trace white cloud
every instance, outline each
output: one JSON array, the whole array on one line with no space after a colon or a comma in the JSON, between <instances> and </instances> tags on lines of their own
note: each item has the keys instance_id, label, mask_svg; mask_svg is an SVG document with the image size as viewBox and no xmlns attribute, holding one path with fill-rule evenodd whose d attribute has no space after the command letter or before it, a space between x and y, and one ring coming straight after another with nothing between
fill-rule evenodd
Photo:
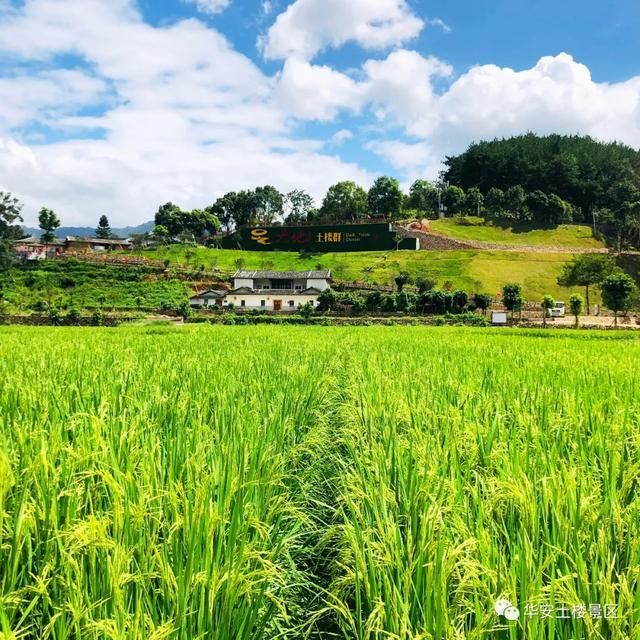
<instances>
[{"instance_id":1,"label":"white cloud","mask_svg":"<svg viewBox=\"0 0 640 640\"><path fill-rule=\"evenodd\" d=\"M309 60L326 47L338 47L348 42L354 42L368 49L382 49L406 42L417 36L423 28L423 21L413 14L405 0L309 0L297 0L280 14L265 36L258 42L267 59L284 59L294 56Z\"/></svg>"},{"instance_id":2,"label":"white cloud","mask_svg":"<svg viewBox=\"0 0 640 640\"><path fill-rule=\"evenodd\" d=\"M410 91L406 88L395 93L395 101L385 102L386 114L394 123L403 127L405 134L422 141L413 149L396 144L381 143L372 148L383 155L398 169L408 169L417 152L423 155L419 160L427 166L434 166L431 159L462 151L471 141L520 134L530 131L540 134L558 133L571 134L587 134L605 140L616 140L640 148L640 76L618 83L595 83L587 67L578 63L567 53L553 57L543 57L533 68L521 71L489 65L475 67L461 76L442 94L433 93L430 80L416 78L416 86Z\"/></svg>"},{"instance_id":3,"label":"white cloud","mask_svg":"<svg viewBox=\"0 0 640 640\"><path fill-rule=\"evenodd\" d=\"M445 33L451 33L452 29L450 25L440 18L434 18L426 20L426 25L439 28Z\"/></svg>"},{"instance_id":4,"label":"white cloud","mask_svg":"<svg viewBox=\"0 0 640 640\"><path fill-rule=\"evenodd\" d=\"M283 189L304 188L319 199L331 182L347 177L368 183L370 176L358 167L322 153L323 142L296 138L272 79L264 75L248 58L234 51L223 36L196 20L187 20L157 29L145 23L130 0L64 0L65 11L60 11L60 0L28 0L23 10L0 17L0 54L41 62L49 69L56 54L73 53L84 61L75 71L38 71L33 76L16 75L0 79L0 109L0 173L3 188L12 190L26 202L26 213L32 222L38 208L45 204L56 208L65 223L87 223L100 211L108 212L113 225L148 220L161 202L171 199L187 207L204 206L226 191L270 182ZM19 126L36 118L56 131L104 131L104 139L68 139L54 143L28 144ZM102 115L99 111L87 115L82 109L94 103L108 90L110 102Z\"/></svg>"},{"instance_id":5,"label":"white cloud","mask_svg":"<svg viewBox=\"0 0 640 640\"><path fill-rule=\"evenodd\" d=\"M282 71L277 78L277 94L283 109L287 110L293 115L301 119L327 121L333 119L339 111L344 109L357 111L362 104L364 97L364 87L350 77L327 66L314 65L295 58L290 58L285 63Z\"/></svg>"},{"instance_id":6,"label":"white cloud","mask_svg":"<svg viewBox=\"0 0 640 640\"><path fill-rule=\"evenodd\" d=\"M225 10L229 5L231 0L183 0L184 2L195 5L198 11L205 14L215 15Z\"/></svg>"},{"instance_id":7,"label":"white cloud","mask_svg":"<svg viewBox=\"0 0 640 640\"><path fill-rule=\"evenodd\" d=\"M341 129L332 136L331 141L334 145L338 145L342 144L346 141L353 138L353 134L350 130L346 129Z\"/></svg>"}]
</instances>

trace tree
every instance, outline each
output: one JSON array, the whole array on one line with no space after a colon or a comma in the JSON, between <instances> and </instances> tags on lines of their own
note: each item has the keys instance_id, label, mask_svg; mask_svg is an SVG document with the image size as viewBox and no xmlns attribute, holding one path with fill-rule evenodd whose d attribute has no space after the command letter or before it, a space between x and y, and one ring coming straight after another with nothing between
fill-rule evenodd
<instances>
[{"instance_id":1,"label":"tree","mask_svg":"<svg viewBox=\"0 0 640 640\"><path fill-rule=\"evenodd\" d=\"M473 297L473 301L477 309L480 309L484 315L486 315L486 311L491 305L493 301L493 297L488 294L476 293Z\"/></svg>"},{"instance_id":2,"label":"tree","mask_svg":"<svg viewBox=\"0 0 640 640\"><path fill-rule=\"evenodd\" d=\"M312 197L302 190L293 190L284 196L284 220L286 224L291 225L299 224L308 220L311 214L312 218L315 211L315 203Z\"/></svg>"},{"instance_id":3,"label":"tree","mask_svg":"<svg viewBox=\"0 0 640 640\"><path fill-rule=\"evenodd\" d=\"M310 302L306 302L308 303L298 305L298 312L304 319L308 321L312 315L314 310L313 306Z\"/></svg>"},{"instance_id":4,"label":"tree","mask_svg":"<svg viewBox=\"0 0 640 640\"><path fill-rule=\"evenodd\" d=\"M55 238L55 230L60 227L60 221L59 219L53 210L43 207L40 211L38 219L39 219L39 226L44 232L42 236L42 242L52 242Z\"/></svg>"},{"instance_id":5,"label":"tree","mask_svg":"<svg viewBox=\"0 0 640 640\"><path fill-rule=\"evenodd\" d=\"M502 190L494 187L489 190L485 200L487 211L487 215L489 218L498 219L502 217L505 205L505 196Z\"/></svg>"},{"instance_id":6,"label":"tree","mask_svg":"<svg viewBox=\"0 0 640 640\"><path fill-rule=\"evenodd\" d=\"M465 198L465 209L467 214L480 216L484 206L484 197L481 191L476 187L472 187L467 190Z\"/></svg>"},{"instance_id":7,"label":"tree","mask_svg":"<svg viewBox=\"0 0 640 640\"><path fill-rule=\"evenodd\" d=\"M579 317L583 311L584 303L584 298L578 294L573 294L570 299L570 309L571 313L575 318L575 327L577 328L579 325Z\"/></svg>"},{"instance_id":8,"label":"tree","mask_svg":"<svg viewBox=\"0 0 640 640\"><path fill-rule=\"evenodd\" d=\"M103 214L99 219L98 227L95 229L96 238L104 239L108 239L112 237L112 233L107 216Z\"/></svg>"},{"instance_id":9,"label":"tree","mask_svg":"<svg viewBox=\"0 0 640 640\"><path fill-rule=\"evenodd\" d=\"M514 185L505 191L504 196L504 202L503 206L505 217L515 221L524 221L529 220L531 216L528 208L526 204L526 194L524 188L519 185Z\"/></svg>"},{"instance_id":10,"label":"tree","mask_svg":"<svg viewBox=\"0 0 640 640\"><path fill-rule=\"evenodd\" d=\"M465 202L466 198L464 190L457 186L453 185L449 185L444 190L442 194L442 202L450 213L455 215L462 213L465 207Z\"/></svg>"},{"instance_id":11,"label":"tree","mask_svg":"<svg viewBox=\"0 0 640 640\"><path fill-rule=\"evenodd\" d=\"M402 292L405 285L410 283L411 281L410 275L406 272L402 272L394 278L397 287L398 293Z\"/></svg>"},{"instance_id":12,"label":"tree","mask_svg":"<svg viewBox=\"0 0 640 640\"><path fill-rule=\"evenodd\" d=\"M161 226L166 228L170 236L176 236L181 232L183 227L182 218L182 211L180 207L170 202L160 206L155 216L154 221L156 227Z\"/></svg>"},{"instance_id":13,"label":"tree","mask_svg":"<svg viewBox=\"0 0 640 640\"><path fill-rule=\"evenodd\" d=\"M399 184L397 180L388 176L378 177L369 191L368 196L368 200L369 212L376 216L382 217L386 219L394 220L398 218L403 207L404 197Z\"/></svg>"},{"instance_id":14,"label":"tree","mask_svg":"<svg viewBox=\"0 0 640 640\"><path fill-rule=\"evenodd\" d=\"M550 310L555 307L555 299L549 295L545 295L542 300L541 305L543 309L543 326L546 327L547 323L547 318L550 313Z\"/></svg>"},{"instance_id":15,"label":"tree","mask_svg":"<svg viewBox=\"0 0 640 640\"><path fill-rule=\"evenodd\" d=\"M602 283L601 287L603 302L610 310L614 311L614 323L617 327L618 312L627 310L629 301L635 289L635 283L631 276L621 271L617 271L607 276Z\"/></svg>"},{"instance_id":16,"label":"tree","mask_svg":"<svg viewBox=\"0 0 640 640\"><path fill-rule=\"evenodd\" d=\"M367 209L367 194L363 188L350 181L343 181L331 186L328 191L323 201L321 209L321 215L329 220L342 221L348 220L354 222L366 215Z\"/></svg>"},{"instance_id":17,"label":"tree","mask_svg":"<svg viewBox=\"0 0 640 640\"><path fill-rule=\"evenodd\" d=\"M22 208L22 204L11 193L5 192L0 192L0 271L8 268L13 258L13 249L11 241L17 239L22 236L22 231L19 225L13 224L22 220L21 214Z\"/></svg>"},{"instance_id":18,"label":"tree","mask_svg":"<svg viewBox=\"0 0 640 640\"><path fill-rule=\"evenodd\" d=\"M436 280L426 277L420 277L416 279L416 284L419 294L425 293L434 289L437 283Z\"/></svg>"},{"instance_id":19,"label":"tree","mask_svg":"<svg viewBox=\"0 0 640 640\"><path fill-rule=\"evenodd\" d=\"M624 179L618 181L611 186L607 192L606 197L608 208L611 213L610 219L605 221L611 222L616 230L618 256L621 253L623 236L626 230L633 225L634 221L640 210L640 188L630 179Z\"/></svg>"},{"instance_id":20,"label":"tree","mask_svg":"<svg viewBox=\"0 0 640 640\"><path fill-rule=\"evenodd\" d=\"M335 292L331 288L327 288L321 292L322 293L318 296L317 307L317 311L322 312L331 311L335 309L337 299Z\"/></svg>"},{"instance_id":21,"label":"tree","mask_svg":"<svg viewBox=\"0 0 640 640\"><path fill-rule=\"evenodd\" d=\"M594 285L600 284L614 270L614 264L609 256L602 254L584 254L575 257L571 262L565 264L558 280L558 284L565 287L576 286L585 286L586 309L588 314L590 309L589 294L589 288Z\"/></svg>"},{"instance_id":22,"label":"tree","mask_svg":"<svg viewBox=\"0 0 640 640\"><path fill-rule=\"evenodd\" d=\"M231 230L234 220L237 195L235 192L230 192L216 200L214 204L206 208L205 211L214 215L218 218L221 224L228 233Z\"/></svg>"},{"instance_id":23,"label":"tree","mask_svg":"<svg viewBox=\"0 0 640 640\"><path fill-rule=\"evenodd\" d=\"M516 283L509 283L503 286L503 303L506 309L511 312L512 316L515 311L521 311L524 305L524 299L522 295L522 290L520 285Z\"/></svg>"},{"instance_id":24,"label":"tree","mask_svg":"<svg viewBox=\"0 0 640 640\"><path fill-rule=\"evenodd\" d=\"M186 213L184 211L181 217L183 227L182 232L191 233L195 240L202 242L219 231L221 227L219 219L211 211L195 209L193 211Z\"/></svg>"},{"instance_id":25,"label":"tree","mask_svg":"<svg viewBox=\"0 0 640 640\"><path fill-rule=\"evenodd\" d=\"M436 213L438 205L438 190L428 180L418 179L412 185L409 192L409 196L407 202L407 207L428 213Z\"/></svg>"},{"instance_id":26,"label":"tree","mask_svg":"<svg viewBox=\"0 0 640 640\"><path fill-rule=\"evenodd\" d=\"M157 240L165 244L169 236L169 232L166 226L162 225L156 225L152 232L153 237Z\"/></svg>"},{"instance_id":27,"label":"tree","mask_svg":"<svg viewBox=\"0 0 640 640\"><path fill-rule=\"evenodd\" d=\"M256 222L261 225L271 225L278 217L282 215L283 209L283 195L274 187L270 185L262 187L257 187L254 193L255 203Z\"/></svg>"}]
</instances>

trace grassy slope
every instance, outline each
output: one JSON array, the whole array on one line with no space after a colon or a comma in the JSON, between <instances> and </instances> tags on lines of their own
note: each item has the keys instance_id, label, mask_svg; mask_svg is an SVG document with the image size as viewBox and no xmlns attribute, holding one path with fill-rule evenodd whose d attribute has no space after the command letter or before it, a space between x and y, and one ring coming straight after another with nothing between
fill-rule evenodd
<instances>
[{"instance_id":1,"label":"grassy slope","mask_svg":"<svg viewBox=\"0 0 640 640\"><path fill-rule=\"evenodd\" d=\"M392 284L394 277L401 271L408 271L413 277L428 276L437 279L439 285L451 280L455 287L470 291L481 290L496 294L505 282L516 281L523 285L526 298L535 301L547 293L557 296L569 297L570 291L557 285L556 280L564 263L572 257L568 254L542 254L477 250L432 252L399 251L395 252L331 253L304 258L293 252L255 252L207 249L203 248L190 249L176 245L153 251L147 251L143 254L150 259L169 259L173 264L184 263L187 251L191 252L190 264L196 266L204 265L206 269L216 268L226 272L234 271L238 260L242 258L244 268L254 269L269 268L306 270L321 266L332 270L335 279L349 281L363 281L368 277L365 270L369 269L368 282L382 284Z\"/></svg>"},{"instance_id":2,"label":"grassy slope","mask_svg":"<svg viewBox=\"0 0 640 640\"><path fill-rule=\"evenodd\" d=\"M430 221L432 231L458 239L503 244L529 246L540 246L578 248L603 248L604 244L592 237L592 229L586 225L561 225L555 229L538 229L530 230L525 227L521 228L504 228L492 225L485 225L481 218L473 217L467 217Z\"/></svg>"},{"instance_id":3,"label":"grassy slope","mask_svg":"<svg viewBox=\"0 0 640 640\"><path fill-rule=\"evenodd\" d=\"M101 307L108 309L136 308L139 301L142 308L159 308L164 302L175 306L186 300L190 289L186 283L173 279L158 278L146 270L135 267L122 267L98 265L72 261L46 261L0 273L0 290L11 311L30 311L39 303L45 302L60 309Z\"/></svg>"}]
</instances>

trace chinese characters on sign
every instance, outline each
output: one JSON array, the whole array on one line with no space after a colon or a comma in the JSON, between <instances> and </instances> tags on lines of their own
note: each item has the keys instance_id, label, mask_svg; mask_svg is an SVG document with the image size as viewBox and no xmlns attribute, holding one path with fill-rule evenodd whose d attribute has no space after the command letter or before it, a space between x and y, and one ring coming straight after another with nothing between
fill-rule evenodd
<instances>
[{"instance_id":1,"label":"chinese characters on sign","mask_svg":"<svg viewBox=\"0 0 640 640\"><path fill-rule=\"evenodd\" d=\"M369 224L347 225L335 224L312 226L290 227L261 227L241 229L222 240L222 248L233 249L279 251L337 252L394 250L399 248L416 250L417 246L415 238L403 239L398 237L390 224L373 223Z\"/></svg>"}]
</instances>

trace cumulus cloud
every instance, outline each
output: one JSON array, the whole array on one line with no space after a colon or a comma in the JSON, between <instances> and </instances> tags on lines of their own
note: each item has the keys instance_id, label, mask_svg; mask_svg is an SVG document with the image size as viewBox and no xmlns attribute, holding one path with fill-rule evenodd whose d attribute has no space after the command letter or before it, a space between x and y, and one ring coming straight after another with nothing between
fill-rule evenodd
<instances>
[{"instance_id":1,"label":"cumulus cloud","mask_svg":"<svg viewBox=\"0 0 640 640\"><path fill-rule=\"evenodd\" d=\"M226 191L269 182L283 189L303 188L319 199L329 183L347 177L367 183L371 176L357 166L322 153L323 142L294 136L289 112L283 108L273 82L246 57L236 52L222 35L197 20L184 20L165 27L152 27L143 21L133 0L64 0L64 12L60 0L28 0L23 9L0 16L0 53L38 69L29 77L17 74L0 77L0 131L0 175L3 188L16 192L25 202L30 221L43 203L58 209L66 224L86 222L97 210L110 213L113 224L147 221L161 202L171 199L186 207L204 206ZM24 126L35 120L59 133L73 131L73 135L55 136L62 141L35 143ZM75 70L49 69L58 55L71 54L80 59ZM86 109L106 96L101 109Z\"/></svg>"},{"instance_id":2,"label":"cumulus cloud","mask_svg":"<svg viewBox=\"0 0 640 640\"><path fill-rule=\"evenodd\" d=\"M357 132L358 140L370 137L364 149L385 158L403 180L419 176L434 177L446 154L461 152L470 141L531 131L579 133L640 146L640 76L618 83L595 83L588 69L566 53L544 58L525 71L483 64L457 76L445 62L398 46L423 26L400 0L324 0L296 0L276 21L265 42L270 56L287 58L272 77L235 49L222 34L194 18L154 28L142 19L135 0L28 0L19 7L0 0L0 57L7 61L0 73L0 189L11 190L25 201L29 223L41 205L53 206L66 223L86 223L106 211L115 225L147 221L161 202L171 199L186 207L202 207L226 191L270 183L284 190L302 187L319 200L330 183L349 178L367 186L373 179L367 170L328 153ZM348 73L311 59L321 49L351 41L370 47L397 45L391 52L379 54ZM306 136L301 126L310 121L336 124L323 140ZM339 3L343 20L335 36L326 35ZM364 9L354 19L351 5ZM288 28L293 39L283 38Z\"/></svg>"},{"instance_id":3,"label":"cumulus cloud","mask_svg":"<svg viewBox=\"0 0 640 640\"><path fill-rule=\"evenodd\" d=\"M182 0L189 4L195 5L195 6L199 12L206 14L214 15L223 12L229 5L231 0Z\"/></svg>"},{"instance_id":4,"label":"cumulus cloud","mask_svg":"<svg viewBox=\"0 0 640 640\"><path fill-rule=\"evenodd\" d=\"M258 42L267 59L284 59L294 56L309 60L326 47L338 47L348 42L354 42L368 49L382 49L409 41L420 33L424 24L422 20L413 14L405 0L311 0L297 0L276 18L276 22Z\"/></svg>"}]
</instances>

